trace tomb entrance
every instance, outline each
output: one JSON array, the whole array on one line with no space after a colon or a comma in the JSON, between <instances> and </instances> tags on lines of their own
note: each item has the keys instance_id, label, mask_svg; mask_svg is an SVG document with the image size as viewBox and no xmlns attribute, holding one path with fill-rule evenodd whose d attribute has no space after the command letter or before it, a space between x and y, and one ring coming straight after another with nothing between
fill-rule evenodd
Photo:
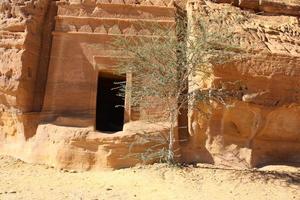
<instances>
[{"instance_id":1,"label":"tomb entrance","mask_svg":"<svg viewBox=\"0 0 300 200\"><path fill-rule=\"evenodd\" d=\"M96 117L96 130L103 132L109 132L114 133L112 132L122 131L124 122L124 97L121 96L118 87L121 85L118 83L125 81L125 78L123 77L116 76L99 73L98 80L97 94Z\"/></svg>"}]
</instances>

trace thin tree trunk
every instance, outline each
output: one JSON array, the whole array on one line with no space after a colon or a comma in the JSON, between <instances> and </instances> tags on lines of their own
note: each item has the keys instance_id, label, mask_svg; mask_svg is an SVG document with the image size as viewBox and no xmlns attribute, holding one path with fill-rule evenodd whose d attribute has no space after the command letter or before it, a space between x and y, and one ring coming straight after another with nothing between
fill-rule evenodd
<instances>
[{"instance_id":1,"label":"thin tree trunk","mask_svg":"<svg viewBox=\"0 0 300 200\"><path fill-rule=\"evenodd\" d=\"M175 112L173 111L172 110L171 115L170 124L171 122L169 133L169 141L168 152L168 156L167 161L170 163L174 163L174 140L175 142L174 134L174 130L175 116Z\"/></svg>"}]
</instances>

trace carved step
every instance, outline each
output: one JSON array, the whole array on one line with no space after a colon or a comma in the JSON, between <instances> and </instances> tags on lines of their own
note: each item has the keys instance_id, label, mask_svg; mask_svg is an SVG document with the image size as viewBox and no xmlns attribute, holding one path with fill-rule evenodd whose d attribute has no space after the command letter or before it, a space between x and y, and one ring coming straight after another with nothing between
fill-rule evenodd
<instances>
[{"instance_id":1,"label":"carved step","mask_svg":"<svg viewBox=\"0 0 300 200\"><path fill-rule=\"evenodd\" d=\"M103 29L103 33L97 32L97 28L96 31L92 32L80 32L80 30L76 32L77 31L69 31L65 32L57 31L52 32L52 35L56 36L60 35L70 35L68 36L75 35L79 35L89 37L93 36L96 37L116 37L123 36L127 35L127 37L146 37L150 38L153 37L157 37L157 35L152 34L149 30L145 29L140 30L137 34L133 35L126 32L120 32L113 30L109 30L109 33L104 32L104 30Z\"/></svg>"},{"instance_id":2,"label":"carved step","mask_svg":"<svg viewBox=\"0 0 300 200\"><path fill-rule=\"evenodd\" d=\"M65 37L70 38L77 37L81 40L85 40L90 39L96 40L100 43L108 43L121 36L125 36L121 34L107 34L92 32L94 33L86 32L60 32L54 31L53 33L52 31L52 35L56 37ZM134 38L143 37L147 38L156 37L158 36L152 35L128 35L127 38Z\"/></svg>"},{"instance_id":3,"label":"carved step","mask_svg":"<svg viewBox=\"0 0 300 200\"><path fill-rule=\"evenodd\" d=\"M85 6L81 5L60 5L58 9L58 16L71 16L90 17L111 18L115 18L144 19L171 20L175 18L175 8L171 7L151 6L136 5L106 4L99 4L95 6Z\"/></svg>"},{"instance_id":4,"label":"carved step","mask_svg":"<svg viewBox=\"0 0 300 200\"><path fill-rule=\"evenodd\" d=\"M72 17L60 16L56 18L56 26L55 30L61 32L88 32L103 33L116 34L137 35L135 34L142 35L152 35L157 29L162 28L171 28L175 25L175 21L167 20L146 20L126 19L110 18L104 19L98 18L76 17Z\"/></svg>"},{"instance_id":5,"label":"carved step","mask_svg":"<svg viewBox=\"0 0 300 200\"><path fill-rule=\"evenodd\" d=\"M68 4L73 5L96 6L94 5L105 4L118 4L125 5L141 5L156 6L169 7L173 7L174 5L174 1L172 0L67 0Z\"/></svg>"},{"instance_id":6,"label":"carved step","mask_svg":"<svg viewBox=\"0 0 300 200\"><path fill-rule=\"evenodd\" d=\"M154 19L143 19L125 18L111 18L113 17L106 18L92 17L94 16L88 17L67 16L59 15L55 17L56 21L63 20L70 22L75 21L75 22L82 21L86 23L88 20L90 24L91 23L107 22L111 21L119 23L124 23L126 22L131 23L135 23L142 22L149 23L153 22L158 23L175 23L175 19L160 20Z\"/></svg>"}]
</instances>

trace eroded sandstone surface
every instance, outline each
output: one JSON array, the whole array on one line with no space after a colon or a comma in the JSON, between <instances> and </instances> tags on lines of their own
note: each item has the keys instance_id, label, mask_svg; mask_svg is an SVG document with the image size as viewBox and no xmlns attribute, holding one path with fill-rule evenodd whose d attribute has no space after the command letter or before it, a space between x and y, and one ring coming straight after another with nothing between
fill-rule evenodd
<instances>
[{"instance_id":1,"label":"eroded sandstone surface","mask_svg":"<svg viewBox=\"0 0 300 200\"><path fill-rule=\"evenodd\" d=\"M125 105L125 125L122 131L111 135L95 132L97 85L99 71L110 75L114 70L115 58L123 55L108 45L117 36L123 35L136 37L153 35L147 26L141 27L137 26L139 21L155 23L165 26L174 24L178 7L174 6L174 1L155 0L138 1L102 0L70 0L66 1L38 0L5 0L0 2L0 149L2 154L9 154L29 162L48 164L59 167L83 169L116 168L128 167L142 161L140 157L128 157L129 154L141 155L148 149L161 142L161 134L166 134L169 125L147 124L139 121L140 113L133 112L127 99ZM186 8L190 25L195 26L193 19L219 18L218 23L211 23L208 29L212 32L223 29L234 35L238 44L252 55L241 60L237 60L214 66L212 79L206 88L224 88L238 91L242 96L232 99L226 107L215 102L210 106L212 117L206 118L196 111L189 114L191 136L182 136L179 130L179 137L188 141L175 143L182 162L206 162L234 167L252 167L277 162L300 162L300 107L299 103L300 67L300 0L225 0L203 1L189 1ZM238 82L242 87L238 88L229 86L233 82ZM182 7L186 2L175 2Z\"/></svg>"},{"instance_id":2,"label":"eroded sandstone surface","mask_svg":"<svg viewBox=\"0 0 300 200\"><path fill-rule=\"evenodd\" d=\"M215 4L208 2L189 2L189 15L197 19L213 18L218 19L217 23L212 22L209 26L209 32L225 30L236 36L234 41L244 49L251 52L250 56L213 66L213 76L211 82L207 87L240 91L240 96L229 102L224 106L217 103L212 105L212 118L207 119L197 112L191 114L190 122L193 127L194 136L191 142L196 148L188 150L187 155L193 155L193 151L197 148L201 156L194 154L196 159L224 165L230 165L234 164L242 166L257 166L272 162L299 162L300 141L299 128L299 91L300 43L299 8L299 1L259 1L249 1L253 5L257 3L257 7L252 7L245 1L240 1L239 6L243 8L250 8L255 10L245 11L227 4ZM278 7L288 9L279 12ZM234 83L238 83L238 87L233 87ZM290 16L292 11L294 16Z\"/></svg>"},{"instance_id":3,"label":"eroded sandstone surface","mask_svg":"<svg viewBox=\"0 0 300 200\"><path fill-rule=\"evenodd\" d=\"M145 25L150 22L168 26L175 23L175 9L172 1L90 1L50 1L30 0L32 1L6 1L1 4L1 52L1 69L3 73L2 78L1 101L3 108L1 115L1 142L0 146L2 153L13 155L29 162L53 165L58 167L84 169L111 168L119 168L132 166L139 162L148 162L141 157L145 150L157 145L158 140L166 133L168 125L153 125L140 122L125 124L122 131L112 134L96 132L97 86L99 72L112 76L114 71L115 59L121 55L117 50L113 49L111 43L115 38L123 35L133 37L152 35L151 30ZM139 113L134 113L130 108L126 108L125 119L128 122L139 118ZM162 141L161 147L165 146L166 142ZM141 22L146 24L141 27Z\"/></svg>"}]
</instances>

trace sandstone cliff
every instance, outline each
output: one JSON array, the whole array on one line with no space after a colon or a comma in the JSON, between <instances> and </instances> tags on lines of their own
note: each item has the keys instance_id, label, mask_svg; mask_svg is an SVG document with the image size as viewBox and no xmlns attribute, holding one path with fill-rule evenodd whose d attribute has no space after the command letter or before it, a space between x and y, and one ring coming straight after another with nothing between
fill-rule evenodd
<instances>
[{"instance_id":1,"label":"sandstone cliff","mask_svg":"<svg viewBox=\"0 0 300 200\"><path fill-rule=\"evenodd\" d=\"M43 74L46 70L49 50L50 46L49 41L49 32L47 36L46 31L53 24L49 23L51 16L51 1L45 0L12 0L14 1L5 0L0 2L0 92L1 111L0 118L1 125L0 132L1 140L14 140L14 138L21 140L35 134L28 131L23 131L33 125L25 123L30 117L30 112L39 111L43 92L43 87L42 83L44 79Z\"/></svg>"},{"instance_id":2,"label":"sandstone cliff","mask_svg":"<svg viewBox=\"0 0 300 200\"><path fill-rule=\"evenodd\" d=\"M64 1L38 0L5 0L0 2L0 147L1 153L13 155L27 161L64 167L84 169L115 168L131 166L142 160L129 158L124 159L129 152L129 146L136 141L140 143L133 148L134 153L142 153L154 143L148 136L144 137L136 127L145 129L145 133L153 133L153 141L159 137L158 131L166 132L166 128L159 130L157 126L146 126L140 122L124 126L124 131L110 136L94 132L98 71L93 70L95 66L101 66L103 71L111 71L114 56L106 44L118 35L151 35L148 29L139 29L134 26L137 20L153 21L157 23L168 24L175 22L173 1L157 0L133 1L107 0L68 0ZM300 0L222 0L206 1L201 0L187 2L188 21L193 25L193 20L217 18L219 23L212 22L207 29L212 32L224 29L236 37L234 42L253 55L241 60L236 60L214 66L212 79L207 88L229 88L239 92L241 97L232 99L226 107L214 102L210 107L212 114L209 119L196 112L191 113L189 119L194 135L186 138L188 142L178 144L183 162L206 162L234 167L251 167L276 162L300 162L300 105L300 94L298 90L300 83L300 30L299 26L300 8ZM231 88L231 82L240 82L241 88ZM134 119L139 119L134 113L126 113ZM177 4L184 5L184 0Z\"/></svg>"},{"instance_id":3,"label":"sandstone cliff","mask_svg":"<svg viewBox=\"0 0 300 200\"><path fill-rule=\"evenodd\" d=\"M229 102L227 106L218 105L212 105L212 118L208 120L199 113L193 113L190 126L194 127L195 136L191 140L195 148L191 151L198 151L201 156L189 151L188 155L193 155L199 159L218 164L234 166L255 166L273 162L299 162L300 138L299 132L300 128L299 120L300 112L299 101L300 49L300 36L299 17L299 1L239 1L236 5L234 1L217 1L231 3L242 8L252 10L242 10L227 4L216 4L206 1L196 1L188 4L190 19L219 19L209 24L208 31L227 31L234 35L236 42L245 50L252 52L250 57L213 66L213 75L210 87L215 88L224 88L228 90L232 89L232 83L239 83L240 87L233 89L240 91L241 97Z\"/></svg>"}]
</instances>

